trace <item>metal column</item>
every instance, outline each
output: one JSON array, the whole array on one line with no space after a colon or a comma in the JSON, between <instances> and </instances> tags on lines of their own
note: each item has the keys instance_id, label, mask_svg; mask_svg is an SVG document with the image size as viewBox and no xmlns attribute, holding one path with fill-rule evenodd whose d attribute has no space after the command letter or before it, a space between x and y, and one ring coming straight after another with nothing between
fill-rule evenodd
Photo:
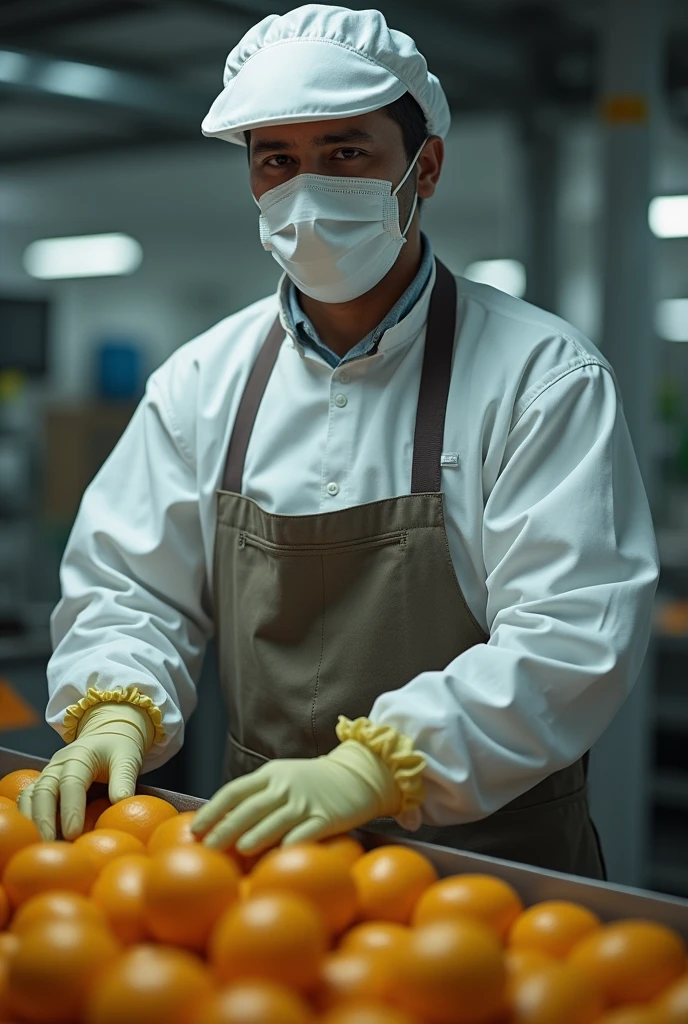
<instances>
[{"instance_id":1,"label":"metal column","mask_svg":"<svg viewBox=\"0 0 688 1024\"><path fill-rule=\"evenodd\" d=\"M650 494L652 459L651 441L655 388L652 320L653 276L648 210L652 190L651 171L654 142L652 131L659 95L659 76L661 64L662 0L607 0L607 17L600 111L604 131L603 350L617 374L627 419L643 477ZM603 840L611 880L632 885L643 884L647 858L651 720L649 704L650 671L648 658L634 692L593 752L591 771L592 808Z\"/></svg>"},{"instance_id":2,"label":"metal column","mask_svg":"<svg viewBox=\"0 0 688 1024\"><path fill-rule=\"evenodd\" d=\"M560 140L556 122L543 111L536 112L523 123L522 136L524 163L525 218L522 227L522 247L526 269L527 288L525 298L535 306L557 313L559 276L559 226L558 215Z\"/></svg>"}]
</instances>

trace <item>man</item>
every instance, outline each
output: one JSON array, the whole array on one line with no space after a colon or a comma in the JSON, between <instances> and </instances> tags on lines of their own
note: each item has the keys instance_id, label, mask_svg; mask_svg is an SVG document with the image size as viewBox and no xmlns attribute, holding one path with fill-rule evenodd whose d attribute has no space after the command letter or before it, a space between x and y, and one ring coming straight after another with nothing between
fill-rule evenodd
<instances>
[{"instance_id":1,"label":"man","mask_svg":"<svg viewBox=\"0 0 688 1024\"><path fill-rule=\"evenodd\" d=\"M585 756L627 695L644 656L658 568L650 516L611 369L592 344L565 321L504 294L450 275L419 230L419 201L431 198L440 175L449 114L443 91L410 38L388 29L379 12L310 5L259 22L228 55L223 91L204 120L203 133L248 146L251 194L260 209L260 239L286 272L275 295L234 314L174 354L150 379L145 397L111 458L87 491L62 566L63 597L54 615L47 716L67 742L20 804L52 838L59 795L63 834L73 838L82 828L86 789L93 779L107 780L112 801L133 793L139 770L158 766L180 748L207 639L215 631L229 715L228 782L199 813L194 826L207 844L259 851L279 842L322 837L372 822L375 829L593 876L604 872L586 798Z\"/></svg>"}]
</instances>

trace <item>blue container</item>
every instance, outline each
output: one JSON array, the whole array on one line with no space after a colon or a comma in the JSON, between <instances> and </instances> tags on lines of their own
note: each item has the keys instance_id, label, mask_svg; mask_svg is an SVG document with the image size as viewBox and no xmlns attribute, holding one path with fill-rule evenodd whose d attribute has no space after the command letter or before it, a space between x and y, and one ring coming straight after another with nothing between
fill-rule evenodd
<instances>
[{"instance_id":1,"label":"blue container","mask_svg":"<svg viewBox=\"0 0 688 1024\"><path fill-rule=\"evenodd\" d=\"M140 347L133 343L124 341L108 341L101 344L97 351L97 391L100 398L109 401L126 401L137 400L143 392L143 361Z\"/></svg>"}]
</instances>

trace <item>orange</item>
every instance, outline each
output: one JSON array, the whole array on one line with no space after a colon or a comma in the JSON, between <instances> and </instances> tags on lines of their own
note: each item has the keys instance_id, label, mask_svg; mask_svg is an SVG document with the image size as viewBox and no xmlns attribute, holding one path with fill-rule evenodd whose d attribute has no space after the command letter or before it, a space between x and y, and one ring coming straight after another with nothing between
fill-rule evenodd
<instances>
[{"instance_id":1,"label":"orange","mask_svg":"<svg viewBox=\"0 0 688 1024\"><path fill-rule=\"evenodd\" d=\"M95 824L96 829L104 828L121 830L136 836L142 843L147 844L153 833L160 823L177 815L178 811L167 801L158 797L146 795L135 795L119 801L101 813Z\"/></svg>"},{"instance_id":2,"label":"orange","mask_svg":"<svg viewBox=\"0 0 688 1024\"><path fill-rule=\"evenodd\" d=\"M151 865L145 881L143 899L143 918L150 932L159 941L204 952L212 927L224 911L238 900L239 870L230 858L219 851L197 844L160 850L150 858Z\"/></svg>"},{"instance_id":3,"label":"orange","mask_svg":"<svg viewBox=\"0 0 688 1024\"><path fill-rule=\"evenodd\" d=\"M0 934L0 958L7 959L14 955L19 945L19 937L10 932L4 932Z\"/></svg>"},{"instance_id":4,"label":"orange","mask_svg":"<svg viewBox=\"0 0 688 1024\"><path fill-rule=\"evenodd\" d=\"M327 932L321 917L314 905L304 897L294 893L281 892L261 895L236 904L224 913L213 930L209 945L209 957L221 982L260 978L284 984L300 991L308 991L316 984L327 947Z\"/></svg>"},{"instance_id":5,"label":"orange","mask_svg":"<svg viewBox=\"0 0 688 1024\"><path fill-rule=\"evenodd\" d=\"M249 876L245 876L240 879L239 884L239 898L242 900L248 899L251 894L251 885Z\"/></svg>"},{"instance_id":6,"label":"orange","mask_svg":"<svg viewBox=\"0 0 688 1024\"><path fill-rule=\"evenodd\" d=\"M143 915L143 898L145 878L150 866L150 858L146 855L134 854L120 857L105 866L94 884L91 894L92 901L103 913L112 930L122 944L129 945L143 941L150 937Z\"/></svg>"},{"instance_id":7,"label":"orange","mask_svg":"<svg viewBox=\"0 0 688 1024\"><path fill-rule=\"evenodd\" d=\"M227 987L212 995L195 1020L193 1024L310 1024L312 1017L310 1009L300 996L284 986L265 981L244 981Z\"/></svg>"},{"instance_id":8,"label":"orange","mask_svg":"<svg viewBox=\"0 0 688 1024\"><path fill-rule=\"evenodd\" d=\"M358 893L359 917L364 920L386 920L406 924L410 920L416 904L427 888L437 881L437 873L434 867L422 854L402 846L389 845L381 847L365 854L356 861L350 869Z\"/></svg>"},{"instance_id":9,"label":"orange","mask_svg":"<svg viewBox=\"0 0 688 1024\"><path fill-rule=\"evenodd\" d=\"M183 950L142 945L129 950L108 968L91 994L83 1020L85 1024L177 1024L192 1024L200 1007L211 994L213 989L212 978L207 968L195 955Z\"/></svg>"},{"instance_id":10,"label":"orange","mask_svg":"<svg viewBox=\"0 0 688 1024\"><path fill-rule=\"evenodd\" d=\"M647 1004L639 1004L637 1005L618 1008L597 1018L594 1024L673 1024L673 1020L664 1016L655 1008ZM684 1022L688 1019L684 1016L675 1020Z\"/></svg>"},{"instance_id":11,"label":"orange","mask_svg":"<svg viewBox=\"0 0 688 1024\"><path fill-rule=\"evenodd\" d=\"M17 770L6 775L0 779L0 796L6 797L16 805L18 798L22 791L37 780L40 776L40 771L26 768Z\"/></svg>"},{"instance_id":12,"label":"orange","mask_svg":"<svg viewBox=\"0 0 688 1024\"><path fill-rule=\"evenodd\" d=\"M0 930L4 929L7 925L11 914L11 910L8 897L4 887L0 886Z\"/></svg>"},{"instance_id":13,"label":"orange","mask_svg":"<svg viewBox=\"0 0 688 1024\"><path fill-rule=\"evenodd\" d=\"M686 1024L688 1020L688 974L683 974L679 979L663 990L656 1004L657 1009L661 1011L662 1021L666 1024Z\"/></svg>"},{"instance_id":14,"label":"orange","mask_svg":"<svg viewBox=\"0 0 688 1024\"><path fill-rule=\"evenodd\" d=\"M589 934L601 927L601 921L593 912L575 902L551 900L536 904L525 910L515 922L508 937L508 943L511 948L538 950L559 958L566 958L575 945Z\"/></svg>"},{"instance_id":15,"label":"orange","mask_svg":"<svg viewBox=\"0 0 688 1024\"><path fill-rule=\"evenodd\" d=\"M11 1019L10 1015L12 1011L10 1003L9 982L9 960L4 956L0 958L0 1019L6 1021Z\"/></svg>"},{"instance_id":16,"label":"orange","mask_svg":"<svg viewBox=\"0 0 688 1024\"><path fill-rule=\"evenodd\" d=\"M34 823L14 809L3 805L0 809L0 873L4 870L10 858L20 850L33 844L41 843L40 833Z\"/></svg>"},{"instance_id":17,"label":"orange","mask_svg":"<svg viewBox=\"0 0 688 1024\"><path fill-rule=\"evenodd\" d=\"M53 920L36 924L22 936L17 951L9 961L9 989L12 1008L21 1019L32 1024L71 1024L80 1019L89 991L99 983L99 977L104 968L118 957L120 948L116 940L105 928L76 920Z\"/></svg>"},{"instance_id":18,"label":"orange","mask_svg":"<svg viewBox=\"0 0 688 1024\"><path fill-rule=\"evenodd\" d=\"M95 866L86 852L70 842L58 840L28 846L16 853L6 866L2 880L11 904L15 908L29 898L39 893L55 889L63 889L88 894L98 873Z\"/></svg>"},{"instance_id":19,"label":"orange","mask_svg":"<svg viewBox=\"0 0 688 1024\"><path fill-rule=\"evenodd\" d=\"M191 831L190 826L196 815L196 811L188 811L173 816L161 822L155 829L148 841L147 845L149 853L155 853L162 849L174 846L198 844L201 840Z\"/></svg>"},{"instance_id":20,"label":"orange","mask_svg":"<svg viewBox=\"0 0 688 1024\"><path fill-rule=\"evenodd\" d=\"M251 874L251 891L253 895L278 891L290 891L309 898L319 910L327 927L332 934L340 934L353 920L356 913L356 889L345 861L336 851L315 843L301 843L273 850L258 863Z\"/></svg>"},{"instance_id":21,"label":"orange","mask_svg":"<svg viewBox=\"0 0 688 1024\"><path fill-rule=\"evenodd\" d=\"M504 954L504 962L507 974L507 986L510 993L526 976L558 963L557 959L539 950L521 949L507 949Z\"/></svg>"},{"instance_id":22,"label":"orange","mask_svg":"<svg viewBox=\"0 0 688 1024\"><path fill-rule=\"evenodd\" d=\"M485 1024L493 1019L504 1007L506 975L500 942L492 929L478 921L458 918L453 921L443 921L413 929L408 942L400 951L395 963L393 999L402 1008L431 1024Z\"/></svg>"},{"instance_id":23,"label":"orange","mask_svg":"<svg viewBox=\"0 0 688 1024\"><path fill-rule=\"evenodd\" d=\"M373 1002L354 1002L341 1005L331 1010L321 1017L319 1024L418 1024L418 1019L398 1009Z\"/></svg>"},{"instance_id":24,"label":"orange","mask_svg":"<svg viewBox=\"0 0 688 1024\"><path fill-rule=\"evenodd\" d=\"M318 984L314 993L314 1000L319 1009L327 1010L341 1003L365 1000L384 1001L389 992L392 980L391 967L391 954L368 954L360 952L341 951L328 955L322 964Z\"/></svg>"},{"instance_id":25,"label":"orange","mask_svg":"<svg viewBox=\"0 0 688 1024\"><path fill-rule=\"evenodd\" d=\"M321 845L329 849L337 852L345 861L348 867L349 867L365 853L365 849L360 842L350 835L345 834L336 836L321 841Z\"/></svg>"},{"instance_id":26,"label":"orange","mask_svg":"<svg viewBox=\"0 0 688 1024\"><path fill-rule=\"evenodd\" d=\"M100 797L87 804L85 812L85 819L83 833L89 832L93 830L100 815L112 805L107 797Z\"/></svg>"},{"instance_id":27,"label":"orange","mask_svg":"<svg viewBox=\"0 0 688 1024\"><path fill-rule=\"evenodd\" d=\"M200 837L191 831L191 824L196 816L195 810L181 813L162 822L158 825L147 843L148 853L155 853L162 849L174 846L185 845L198 845L201 841ZM233 847L222 851L226 856L231 858L243 874L250 870L259 859L253 856L249 857L242 854Z\"/></svg>"},{"instance_id":28,"label":"orange","mask_svg":"<svg viewBox=\"0 0 688 1024\"><path fill-rule=\"evenodd\" d=\"M380 921L368 921L355 926L344 935L339 948L351 952L359 952L369 954L380 952L393 955L407 942L410 934L410 928L394 922Z\"/></svg>"},{"instance_id":29,"label":"orange","mask_svg":"<svg viewBox=\"0 0 688 1024\"><path fill-rule=\"evenodd\" d=\"M142 842L132 834L113 829L96 829L77 838L74 842L74 846L84 851L94 864L99 874L105 865L117 857L127 854L144 853L146 848Z\"/></svg>"},{"instance_id":30,"label":"orange","mask_svg":"<svg viewBox=\"0 0 688 1024\"><path fill-rule=\"evenodd\" d=\"M686 949L680 936L672 930L655 922L640 920L623 920L593 931L572 950L569 962L579 967L600 983L610 1004L614 1005L646 1001L655 997L668 985L685 971Z\"/></svg>"},{"instance_id":31,"label":"orange","mask_svg":"<svg viewBox=\"0 0 688 1024\"><path fill-rule=\"evenodd\" d=\"M442 879L426 889L416 905L413 917L413 925L423 925L460 916L468 916L479 920L493 928L501 939L505 940L511 926L523 909L522 901L516 891L506 882L492 876L477 874L463 874Z\"/></svg>"},{"instance_id":32,"label":"orange","mask_svg":"<svg viewBox=\"0 0 688 1024\"><path fill-rule=\"evenodd\" d=\"M0 796L0 805L7 806L17 809L17 802L5 796Z\"/></svg>"},{"instance_id":33,"label":"orange","mask_svg":"<svg viewBox=\"0 0 688 1024\"><path fill-rule=\"evenodd\" d=\"M97 906L85 896L77 892L54 890L35 895L24 902L15 913L10 928L11 933L21 936L30 928L47 920L76 920L95 925L106 926L105 917Z\"/></svg>"},{"instance_id":34,"label":"orange","mask_svg":"<svg viewBox=\"0 0 688 1024\"><path fill-rule=\"evenodd\" d=\"M527 973L510 986L509 999L512 1016L510 1024L592 1024L597 1021L605 1005L601 989L593 978L567 963L556 962L542 969Z\"/></svg>"}]
</instances>

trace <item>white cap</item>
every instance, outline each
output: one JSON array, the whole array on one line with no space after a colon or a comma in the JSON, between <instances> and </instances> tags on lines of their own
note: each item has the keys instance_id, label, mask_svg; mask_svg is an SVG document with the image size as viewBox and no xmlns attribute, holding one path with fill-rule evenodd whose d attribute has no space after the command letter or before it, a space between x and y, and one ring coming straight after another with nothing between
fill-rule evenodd
<instances>
[{"instance_id":1,"label":"white cap","mask_svg":"<svg viewBox=\"0 0 688 1024\"><path fill-rule=\"evenodd\" d=\"M202 124L202 134L245 145L243 131L264 126L349 117L380 109L409 91L424 112L430 134L445 136L450 124L449 106L438 79L428 71L426 61L409 35L388 28L383 15L375 10L352 11L347 8L308 3L282 16L269 15L248 31L227 57L223 78L224 88L211 107Z\"/></svg>"}]
</instances>

